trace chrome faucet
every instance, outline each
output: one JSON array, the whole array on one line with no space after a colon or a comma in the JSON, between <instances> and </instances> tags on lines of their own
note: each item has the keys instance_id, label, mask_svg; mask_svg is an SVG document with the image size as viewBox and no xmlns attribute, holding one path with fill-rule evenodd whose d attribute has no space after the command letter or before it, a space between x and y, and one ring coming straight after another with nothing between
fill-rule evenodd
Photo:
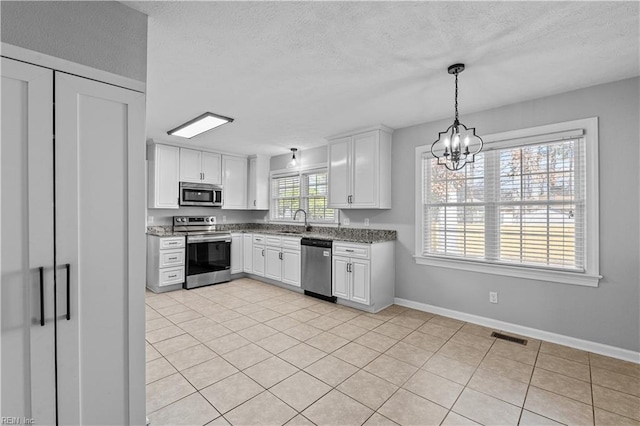
<instances>
[{"instance_id":1,"label":"chrome faucet","mask_svg":"<svg viewBox=\"0 0 640 426\"><path fill-rule=\"evenodd\" d=\"M311 227L308 225L307 218L307 212L303 209L299 209L295 211L293 219L294 219L295 222L298 212L300 212L304 213L304 217L305 231L310 231Z\"/></svg>"}]
</instances>

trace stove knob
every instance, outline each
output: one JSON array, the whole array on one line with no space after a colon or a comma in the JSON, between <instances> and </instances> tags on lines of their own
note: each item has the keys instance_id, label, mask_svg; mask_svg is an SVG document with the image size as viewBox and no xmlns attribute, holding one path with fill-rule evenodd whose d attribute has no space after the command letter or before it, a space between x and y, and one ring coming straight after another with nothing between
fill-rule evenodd
<instances>
[{"instance_id":1,"label":"stove knob","mask_svg":"<svg viewBox=\"0 0 640 426\"><path fill-rule=\"evenodd\" d=\"M205 219L206 222L210 222L212 220L208 217L206 218Z\"/></svg>"}]
</instances>

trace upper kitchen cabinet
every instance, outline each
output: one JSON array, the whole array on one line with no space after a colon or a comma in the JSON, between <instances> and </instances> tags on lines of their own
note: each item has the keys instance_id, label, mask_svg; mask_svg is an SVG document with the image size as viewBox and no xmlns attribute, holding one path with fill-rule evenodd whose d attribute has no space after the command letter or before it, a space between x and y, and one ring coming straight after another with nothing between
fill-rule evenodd
<instances>
[{"instance_id":1,"label":"upper kitchen cabinet","mask_svg":"<svg viewBox=\"0 0 640 426\"><path fill-rule=\"evenodd\" d=\"M184 182L214 184L221 184L221 158L220 154L183 148L180 148L180 181Z\"/></svg>"},{"instance_id":2,"label":"upper kitchen cabinet","mask_svg":"<svg viewBox=\"0 0 640 426\"><path fill-rule=\"evenodd\" d=\"M391 137L392 129L382 126L353 134L341 135L330 139L328 152L329 172L329 208L376 209L386 209L391 208Z\"/></svg>"},{"instance_id":3,"label":"upper kitchen cabinet","mask_svg":"<svg viewBox=\"0 0 640 426\"><path fill-rule=\"evenodd\" d=\"M147 150L148 167L149 173L148 208L154 208L175 209L179 208L178 198L179 194L178 190L180 170L180 149L177 147L154 143L148 145Z\"/></svg>"},{"instance_id":4,"label":"upper kitchen cabinet","mask_svg":"<svg viewBox=\"0 0 640 426\"><path fill-rule=\"evenodd\" d=\"M223 155L222 158L222 166L223 202L222 209L247 210L247 158Z\"/></svg>"},{"instance_id":5,"label":"upper kitchen cabinet","mask_svg":"<svg viewBox=\"0 0 640 426\"><path fill-rule=\"evenodd\" d=\"M269 183L270 157L261 155L257 155L249 157L248 190L247 209L252 210L269 210Z\"/></svg>"}]
</instances>

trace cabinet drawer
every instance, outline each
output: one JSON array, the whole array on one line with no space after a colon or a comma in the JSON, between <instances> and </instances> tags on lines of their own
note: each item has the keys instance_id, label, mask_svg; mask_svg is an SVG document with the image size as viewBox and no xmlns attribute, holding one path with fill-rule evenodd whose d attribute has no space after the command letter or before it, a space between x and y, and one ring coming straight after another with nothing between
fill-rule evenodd
<instances>
[{"instance_id":1,"label":"cabinet drawer","mask_svg":"<svg viewBox=\"0 0 640 426\"><path fill-rule=\"evenodd\" d=\"M287 249L300 250L300 244L301 238L297 237L282 237L282 247L283 249Z\"/></svg>"},{"instance_id":2,"label":"cabinet drawer","mask_svg":"<svg viewBox=\"0 0 640 426\"><path fill-rule=\"evenodd\" d=\"M184 277L185 271L184 266L173 268L166 268L160 269L160 280L159 287L165 286L182 283L184 282Z\"/></svg>"},{"instance_id":3,"label":"cabinet drawer","mask_svg":"<svg viewBox=\"0 0 640 426\"><path fill-rule=\"evenodd\" d=\"M160 245L160 249L164 249L181 248L185 247L185 238L181 236L179 237L175 237L161 238Z\"/></svg>"},{"instance_id":4,"label":"cabinet drawer","mask_svg":"<svg viewBox=\"0 0 640 426\"><path fill-rule=\"evenodd\" d=\"M282 237L278 236L268 235L265 237L265 241L266 245L275 246L280 247L282 242Z\"/></svg>"},{"instance_id":5,"label":"cabinet drawer","mask_svg":"<svg viewBox=\"0 0 640 426\"><path fill-rule=\"evenodd\" d=\"M253 236L253 240L254 244L263 245L265 244L265 236L260 234L254 234Z\"/></svg>"},{"instance_id":6,"label":"cabinet drawer","mask_svg":"<svg viewBox=\"0 0 640 426\"><path fill-rule=\"evenodd\" d=\"M346 257L359 258L368 259L370 256L370 245L366 244L348 243L334 242L333 249L333 255L345 256Z\"/></svg>"},{"instance_id":7,"label":"cabinet drawer","mask_svg":"<svg viewBox=\"0 0 640 426\"><path fill-rule=\"evenodd\" d=\"M183 266L184 264L185 254L184 249L180 249L176 250L161 250L160 253L159 266L162 268L176 266Z\"/></svg>"}]
</instances>

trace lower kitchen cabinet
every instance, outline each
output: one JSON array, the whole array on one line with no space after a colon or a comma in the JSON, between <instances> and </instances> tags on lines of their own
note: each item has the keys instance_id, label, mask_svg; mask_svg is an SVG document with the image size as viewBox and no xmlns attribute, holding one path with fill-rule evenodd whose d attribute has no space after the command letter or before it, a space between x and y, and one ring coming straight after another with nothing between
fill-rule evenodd
<instances>
[{"instance_id":1,"label":"lower kitchen cabinet","mask_svg":"<svg viewBox=\"0 0 640 426\"><path fill-rule=\"evenodd\" d=\"M244 269L243 266L243 259L244 255L243 244L243 233L231 233L232 244L231 245L231 261L230 270L231 274L242 273Z\"/></svg>"},{"instance_id":2,"label":"lower kitchen cabinet","mask_svg":"<svg viewBox=\"0 0 640 426\"><path fill-rule=\"evenodd\" d=\"M376 312L394 303L395 273L394 242L390 241L370 244L351 243L335 241L333 247L332 272L332 283L333 295L339 298L341 302L354 307Z\"/></svg>"},{"instance_id":3,"label":"lower kitchen cabinet","mask_svg":"<svg viewBox=\"0 0 640 426\"><path fill-rule=\"evenodd\" d=\"M253 273L253 234L249 234L245 233L243 236L243 271L246 273Z\"/></svg>"},{"instance_id":4,"label":"lower kitchen cabinet","mask_svg":"<svg viewBox=\"0 0 640 426\"><path fill-rule=\"evenodd\" d=\"M180 289L185 280L185 236L179 236L163 237L152 235L147 235L147 288L156 293L169 291Z\"/></svg>"},{"instance_id":5,"label":"lower kitchen cabinet","mask_svg":"<svg viewBox=\"0 0 640 426\"><path fill-rule=\"evenodd\" d=\"M280 246L265 246L265 277L278 281L282 280L281 279L282 260L281 258L282 254Z\"/></svg>"},{"instance_id":6,"label":"lower kitchen cabinet","mask_svg":"<svg viewBox=\"0 0 640 426\"><path fill-rule=\"evenodd\" d=\"M263 235L253 234L252 257L252 272L254 275L261 276L265 276L265 249L264 242L265 238Z\"/></svg>"},{"instance_id":7,"label":"lower kitchen cabinet","mask_svg":"<svg viewBox=\"0 0 640 426\"><path fill-rule=\"evenodd\" d=\"M282 271L281 282L298 287L300 287L301 283L300 279L301 275L301 252L298 247L298 250L292 249L282 249ZM299 239L298 244L299 246Z\"/></svg>"}]
</instances>

